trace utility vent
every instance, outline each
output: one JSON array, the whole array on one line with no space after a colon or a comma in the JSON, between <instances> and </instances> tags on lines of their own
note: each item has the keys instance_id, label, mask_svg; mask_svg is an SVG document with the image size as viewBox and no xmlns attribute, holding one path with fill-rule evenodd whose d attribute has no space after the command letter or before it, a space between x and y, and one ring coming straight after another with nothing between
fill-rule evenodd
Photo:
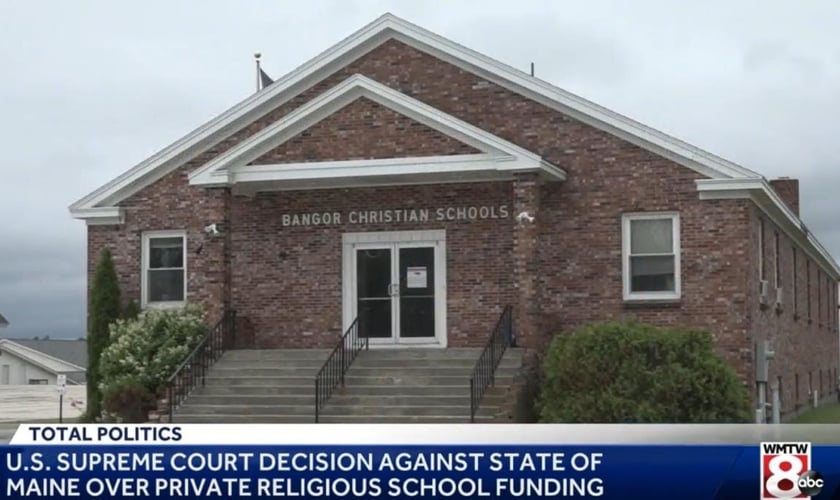
<instances>
[{"instance_id":1,"label":"utility vent","mask_svg":"<svg viewBox=\"0 0 840 500\"><path fill-rule=\"evenodd\" d=\"M762 307L768 307L770 304L769 286L769 282L765 280L760 280L760 303Z\"/></svg>"},{"instance_id":2,"label":"utility vent","mask_svg":"<svg viewBox=\"0 0 840 500\"><path fill-rule=\"evenodd\" d=\"M777 311L781 311L783 308L783 288L780 287L776 289L775 307Z\"/></svg>"}]
</instances>

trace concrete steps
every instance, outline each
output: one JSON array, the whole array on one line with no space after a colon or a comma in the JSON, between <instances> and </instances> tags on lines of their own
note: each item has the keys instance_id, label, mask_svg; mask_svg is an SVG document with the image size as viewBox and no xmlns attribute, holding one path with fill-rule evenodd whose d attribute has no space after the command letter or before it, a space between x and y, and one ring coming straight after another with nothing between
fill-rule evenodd
<instances>
[{"instance_id":1,"label":"concrete steps","mask_svg":"<svg viewBox=\"0 0 840 500\"><path fill-rule=\"evenodd\" d=\"M346 387L335 393L321 412L322 422L468 422L470 418L470 403L469 380L481 350L477 349L449 349L443 350L421 349L395 351L378 350L362 352L346 374ZM498 382L486 392L476 416L476 421L491 421L500 412L505 400L505 391L522 365L522 353L516 349L507 351L496 373Z\"/></svg>"},{"instance_id":2,"label":"concrete steps","mask_svg":"<svg viewBox=\"0 0 840 500\"><path fill-rule=\"evenodd\" d=\"M345 377L345 387L338 387L320 412L320 421L326 423L404 423L408 422L441 423L469 422L470 412L469 378L480 353L480 349L380 349L361 352ZM212 367L203 386L196 388L176 413L175 422L186 423L228 422L235 423L308 423L314 421L314 379L330 352L325 350L289 349L285 350L239 350L226 352L217 364ZM492 422L505 402L505 392L522 363L522 353L517 349L510 349L505 355L497 371L496 385L487 389L475 421Z\"/></svg>"}]
</instances>

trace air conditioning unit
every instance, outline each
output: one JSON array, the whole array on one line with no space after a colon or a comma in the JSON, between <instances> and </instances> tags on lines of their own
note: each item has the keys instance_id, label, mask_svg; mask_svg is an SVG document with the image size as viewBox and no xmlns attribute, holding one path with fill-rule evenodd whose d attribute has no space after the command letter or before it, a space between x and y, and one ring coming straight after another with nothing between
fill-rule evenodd
<instances>
[{"instance_id":1,"label":"air conditioning unit","mask_svg":"<svg viewBox=\"0 0 840 500\"><path fill-rule=\"evenodd\" d=\"M761 306L765 307L769 306L770 301L769 286L769 282L765 280L760 280L760 302Z\"/></svg>"},{"instance_id":2,"label":"air conditioning unit","mask_svg":"<svg viewBox=\"0 0 840 500\"><path fill-rule=\"evenodd\" d=\"M783 306L783 289L780 287L776 289L775 306L775 308L780 311L782 310Z\"/></svg>"}]
</instances>

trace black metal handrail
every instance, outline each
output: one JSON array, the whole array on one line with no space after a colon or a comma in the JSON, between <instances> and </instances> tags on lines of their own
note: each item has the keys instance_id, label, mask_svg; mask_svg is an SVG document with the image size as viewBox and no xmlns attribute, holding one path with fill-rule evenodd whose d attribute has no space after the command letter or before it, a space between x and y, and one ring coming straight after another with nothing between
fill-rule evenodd
<instances>
[{"instance_id":1,"label":"black metal handrail","mask_svg":"<svg viewBox=\"0 0 840 500\"><path fill-rule=\"evenodd\" d=\"M215 326L211 328L200 342L185 358L168 380L167 387L169 423L173 422L175 411L198 384L204 385L206 375L210 368L230 346L235 334L236 311L230 310L223 313L222 317Z\"/></svg>"},{"instance_id":2,"label":"black metal handrail","mask_svg":"<svg viewBox=\"0 0 840 500\"><path fill-rule=\"evenodd\" d=\"M324 364L315 377L315 423L319 422L320 410L339 385L344 386L346 372L361 350L367 350L369 346L369 340L367 336L359 338L358 318L357 317L344 333L336 346L328 357Z\"/></svg>"},{"instance_id":3,"label":"black metal handrail","mask_svg":"<svg viewBox=\"0 0 840 500\"><path fill-rule=\"evenodd\" d=\"M470 421L473 422L481 400L488 387L495 384L495 372L507 348L515 344L512 325L512 306L506 306L499 318L481 354L478 359L470 379Z\"/></svg>"}]
</instances>

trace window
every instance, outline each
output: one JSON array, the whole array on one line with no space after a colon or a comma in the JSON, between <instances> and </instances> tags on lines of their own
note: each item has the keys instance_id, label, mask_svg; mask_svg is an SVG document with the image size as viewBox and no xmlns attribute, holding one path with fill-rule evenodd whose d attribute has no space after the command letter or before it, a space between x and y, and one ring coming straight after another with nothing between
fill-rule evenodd
<instances>
[{"instance_id":1,"label":"window","mask_svg":"<svg viewBox=\"0 0 840 500\"><path fill-rule=\"evenodd\" d=\"M794 319L798 319L798 290L797 267L797 251L796 247L792 247L792 275L791 279L792 285L793 301Z\"/></svg>"},{"instance_id":2,"label":"window","mask_svg":"<svg viewBox=\"0 0 840 500\"><path fill-rule=\"evenodd\" d=\"M175 306L183 304L186 298L186 270L187 260L185 231L163 231L143 234L143 263L141 300L143 306Z\"/></svg>"},{"instance_id":3,"label":"window","mask_svg":"<svg viewBox=\"0 0 840 500\"><path fill-rule=\"evenodd\" d=\"M49 383L47 379L29 379L28 382L29 385L46 385Z\"/></svg>"},{"instance_id":4,"label":"window","mask_svg":"<svg viewBox=\"0 0 840 500\"><path fill-rule=\"evenodd\" d=\"M766 281L765 271L764 267L765 259L765 231L764 220L760 218L759 223L759 265L759 273L760 281Z\"/></svg>"},{"instance_id":5,"label":"window","mask_svg":"<svg viewBox=\"0 0 840 500\"><path fill-rule=\"evenodd\" d=\"M780 256L780 242L779 233L775 231L774 238L774 251L775 271L774 269L775 286L777 289L782 287Z\"/></svg>"},{"instance_id":6,"label":"window","mask_svg":"<svg viewBox=\"0 0 840 500\"><path fill-rule=\"evenodd\" d=\"M780 407L781 412L781 408L785 408L783 403L784 399L783 381L782 376L778 376L777 379L777 386L778 390Z\"/></svg>"},{"instance_id":7,"label":"window","mask_svg":"<svg viewBox=\"0 0 840 500\"><path fill-rule=\"evenodd\" d=\"M821 272L818 268L816 271L816 284L818 308L817 314L819 326L821 327L823 318L822 312L822 289L820 283Z\"/></svg>"},{"instance_id":8,"label":"window","mask_svg":"<svg viewBox=\"0 0 840 500\"><path fill-rule=\"evenodd\" d=\"M679 216L675 213L643 213L639 214L624 214L622 223L623 255L623 284L625 300L650 299L676 299L680 297L680 271Z\"/></svg>"},{"instance_id":9,"label":"window","mask_svg":"<svg viewBox=\"0 0 840 500\"><path fill-rule=\"evenodd\" d=\"M810 260L806 260L806 266L807 284L806 288L807 294L807 315L809 323L812 321L812 300L811 277L811 272Z\"/></svg>"}]
</instances>

